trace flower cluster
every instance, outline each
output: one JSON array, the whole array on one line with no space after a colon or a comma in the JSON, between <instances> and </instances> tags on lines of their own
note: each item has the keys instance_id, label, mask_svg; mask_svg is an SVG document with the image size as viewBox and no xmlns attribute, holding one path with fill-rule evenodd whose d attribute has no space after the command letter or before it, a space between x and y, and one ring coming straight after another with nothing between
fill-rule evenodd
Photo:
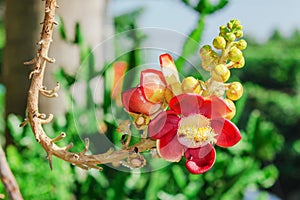
<instances>
[{"instance_id":1,"label":"flower cluster","mask_svg":"<svg viewBox=\"0 0 300 200\"><path fill-rule=\"evenodd\" d=\"M142 71L139 85L122 93L122 102L125 109L134 119L134 124L136 128L146 130L150 138L157 141L156 145L159 155L167 161L178 162L184 156L186 160L186 168L192 173L197 174L206 172L213 166L216 156L214 145L222 147L231 147L240 141L241 137L239 130L230 120L234 117L236 110L233 101L237 100L242 96L243 88L239 82L226 83L230 76L230 69L243 67L245 63L242 52L246 48L247 44L244 39L236 40L243 36L242 27L238 20L232 20L225 26L221 26L219 36L213 40L213 45L216 49L221 51L220 55L209 45L203 46L200 50L200 55L202 59L202 65L203 69L210 72L210 77L207 81L198 80L191 76L185 78L181 81L176 67L172 57L168 54L164 54L160 56L160 60L161 70L149 69Z\"/></svg>"}]
</instances>

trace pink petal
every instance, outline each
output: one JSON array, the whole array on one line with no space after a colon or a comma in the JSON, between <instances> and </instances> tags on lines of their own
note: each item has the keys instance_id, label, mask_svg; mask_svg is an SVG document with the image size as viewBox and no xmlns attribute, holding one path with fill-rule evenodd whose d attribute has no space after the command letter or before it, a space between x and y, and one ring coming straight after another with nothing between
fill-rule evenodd
<instances>
[{"instance_id":1,"label":"pink petal","mask_svg":"<svg viewBox=\"0 0 300 200\"><path fill-rule=\"evenodd\" d=\"M148 126L148 135L153 139L159 139L168 133L171 132L175 135L177 133L178 123L180 119L175 112L168 110L169 111L162 112L156 117L152 120L150 122Z\"/></svg>"},{"instance_id":2,"label":"pink petal","mask_svg":"<svg viewBox=\"0 0 300 200\"><path fill-rule=\"evenodd\" d=\"M162 137L161 139L157 140L157 146L158 152L161 157L167 161L174 162L178 162L180 161L183 154L183 149L182 145L178 142L176 135L176 131L170 132Z\"/></svg>"},{"instance_id":3,"label":"pink petal","mask_svg":"<svg viewBox=\"0 0 300 200\"><path fill-rule=\"evenodd\" d=\"M169 104L171 109L172 110L176 112L177 114L181 114L185 116L187 116L193 114L199 114L201 111L204 100L202 96L196 94L186 93L188 94L183 94L176 96L171 99Z\"/></svg>"},{"instance_id":4,"label":"pink petal","mask_svg":"<svg viewBox=\"0 0 300 200\"><path fill-rule=\"evenodd\" d=\"M151 102L154 103L160 103L164 98L164 93L166 86L165 80L162 73L163 72L153 69L142 70L141 75L140 82L141 88L146 99Z\"/></svg>"},{"instance_id":5,"label":"pink petal","mask_svg":"<svg viewBox=\"0 0 300 200\"><path fill-rule=\"evenodd\" d=\"M216 134L218 134L216 138L217 140L216 145L217 145L221 147L230 147L234 145L240 141L241 139L241 137L239 129L230 121L226 119L216 119L211 121L211 126L214 130Z\"/></svg>"},{"instance_id":6,"label":"pink petal","mask_svg":"<svg viewBox=\"0 0 300 200\"><path fill-rule=\"evenodd\" d=\"M136 113L140 113L148 115L151 115L158 111L161 107L161 104L155 104L148 101L147 101L143 95L142 91L140 87L136 87L127 90L122 93L122 103L126 111Z\"/></svg>"},{"instance_id":7,"label":"pink petal","mask_svg":"<svg viewBox=\"0 0 300 200\"><path fill-rule=\"evenodd\" d=\"M191 173L196 174L200 174L205 172L209 170L213 165L215 161L216 155L216 153L214 147L210 144L208 144L204 146L196 149L187 149L185 153L186 161L186 167Z\"/></svg>"},{"instance_id":8,"label":"pink petal","mask_svg":"<svg viewBox=\"0 0 300 200\"><path fill-rule=\"evenodd\" d=\"M207 117L212 119L216 118L220 118L231 112L231 110L224 101L220 98L216 96L210 96L209 98L205 99L205 100L202 107L201 108L201 114L202 114Z\"/></svg>"}]
</instances>

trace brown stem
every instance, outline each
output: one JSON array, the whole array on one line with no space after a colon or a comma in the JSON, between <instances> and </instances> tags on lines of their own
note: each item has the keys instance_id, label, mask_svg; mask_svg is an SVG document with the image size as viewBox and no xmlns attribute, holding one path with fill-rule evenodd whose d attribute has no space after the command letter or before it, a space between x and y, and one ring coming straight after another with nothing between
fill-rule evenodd
<instances>
[{"instance_id":1,"label":"brown stem","mask_svg":"<svg viewBox=\"0 0 300 200\"><path fill-rule=\"evenodd\" d=\"M36 139L47 152L47 157L49 161L50 167L52 170L52 156L55 156L59 158L82 168L86 169L90 168L103 169L97 165L99 164L120 162L124 159L129 157L134 151L134 147L138 148L139 152L148 150L156 146L156 142L150 139L143 140L138 144L132 146L127 149L116 151L110 149L107 153L95 155L86 155L89 145L88 139L86 142L86 148L80 154L67 151L74 145L71 143L64 147L58 147L55 143L66 136L64 133L53 139L49 138L43 129L42 124L48 123L52 120L53 116L51 113L47 119L45 114L39 112L39 107L38 103L40 94L44 95L50 93L49 97L53 97L57 96L56 92L58 88L47 91L43 85L43 81L46 64L48 62L55 62L55 59L47 57L52 38L53 28L56 23L54 19L55 11L57 7L56 0L45 0L45 14L40 41L38 43L39 47L35 58L23 64L34 64L34 69L30 75L32 79L28 94L27 107L27 114L28 118L19 126L23 126L29 123Z\"/></svg>"},{"instance_id":2,"label":"brown stem","mask_svg":"<svg viewBox=\"0 0 300 200\"><path fill-rule=\"evenodd\" d=\"M21 200L23 199L19 189L19 187L11 170L7 162L4 151L3 150L1 144L0 146L0 176L1 180L3 183L8 194L10 199L13 200Z\"/></svg>"}]
</instances>

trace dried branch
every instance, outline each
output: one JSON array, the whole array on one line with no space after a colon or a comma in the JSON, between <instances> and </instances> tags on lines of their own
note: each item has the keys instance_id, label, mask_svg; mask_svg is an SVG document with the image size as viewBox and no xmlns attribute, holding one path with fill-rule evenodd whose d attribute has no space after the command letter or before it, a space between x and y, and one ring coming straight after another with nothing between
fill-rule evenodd
<instances>
[{"instance_id":1,"label":"dried branch","mask_svg":"<svg viewBox=\"0 0 300 200\"><path fill-rule=\"evenodd\" d=\"M0 177L11 200L21 200L23 199L19 189L19 187L11 170L7 162L4 151L3 150L1 144L0 146ZM1 193L0 195L1 197Z\"/></svg>"},{"instance_id":2,"label":"dried branch","mask_svg":"<svg viewBox=\"0 0 300 200\"><path fill-rule=\"evenodd\" d=\"M23 64L35 66L29 77L32 79L28 94L27 107L27 117L20 126L24 126L29 123L36 139L47 152L47 158L49 161L50 167L52 170L52 155L84 169L94 168L99 170L103 169L98 164L113 163L119 162L118 163L122 164L124 159L127 159L126 165L133 167L139 167L143 166L145 162L139 152L142 152L151 149L156 146L155 140L145 139L139 143L130 147L123 148L122 150L116 151L112 149L103 154L93 155L87 155L89 146L89 142L86 138L86 145L84 151L77 153L69 152L69 149L73 147L72 143L64 147L60 147L56 145L56 142L64 138L67 134L63 133L52 139L48 137L43 128L42 124L50 123L53 118L53 114L49 114L47 118L45 114L39 112L39 94L43 95L49 98L57 97L57 92L59 88L59 83L53 90L47 90L43 84L44 74L47 62L51 63L55 62L55 58L49 58L48 55L49 48L52 41L53 26L57 24L54 19L55 13L57 6L56 0L45 0L45 13L44 20L41 24L43 24L40 41L36 44L40 45L37 51L36 57L29 61Z\"/></svg>"}]
</instances>

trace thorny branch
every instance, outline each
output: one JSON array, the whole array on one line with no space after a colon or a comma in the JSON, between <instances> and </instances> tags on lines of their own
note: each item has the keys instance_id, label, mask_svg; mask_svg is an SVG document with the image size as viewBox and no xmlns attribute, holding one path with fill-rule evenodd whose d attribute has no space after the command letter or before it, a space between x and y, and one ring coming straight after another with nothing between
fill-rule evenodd
<instances>
[{"instance_id":1,"label":"thorny branch","mask_svg":"<svg viewBox=\"0 0 300 200\"><path fill-rule=\"evenodd\" d=\"M141 142L130 147L125 145L123 149L118 151L111 149L104 154L90 155L86 154L89 147L89 143L88 139L85 140L86 144L85 148L82 152L74 153L68 150L73 147L73 143L63 147L56 145L56 142L64 138L66 134L62 132L60 135L52 139L46 134L42 126L44 124L50 123L53 118L52 114L47 115L39 112L39 95L41 94L49 98L56 97L59 87L59 83L53 90L47 90L43 84L44 74L47 62L50 63L56 62L54 58L49 58L48 55L49 48L52 41L53 26L57 24L54 19L57 6L56 0L45 0L45 13L40 41L37 43L39 46L36 56L31 60L23 64L28 65L34 65L34 68L28 77L32 79L28 94L27 105L27 119L19 126L24 126L29 123L36 139L46 151L50 166L52 170L52 156L55 156L72 164L85 169L94 168L99 170L103 169L98 164L115 163L123 164L130 167L142 167L145 163L145 159L138 153L140 152L148 150L156 146L155 141L148 139L142 139ZM123 160L127 158L127 162Z\"/></svg>"}]
</instances>

